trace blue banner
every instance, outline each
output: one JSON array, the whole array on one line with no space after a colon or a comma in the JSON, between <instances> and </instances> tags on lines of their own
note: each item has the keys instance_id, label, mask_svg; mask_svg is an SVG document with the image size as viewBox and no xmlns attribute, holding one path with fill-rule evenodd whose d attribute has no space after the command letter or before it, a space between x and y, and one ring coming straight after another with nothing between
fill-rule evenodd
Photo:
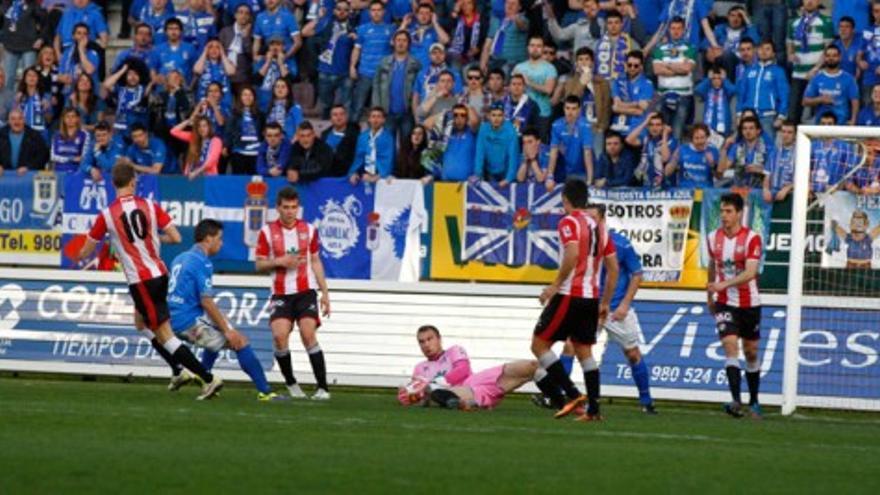
<instances>
[{"instance_id":1,"label":"blue banner","mask_svg":"<svg viewBox=\"0 0 880 495\"><path fill-rule=\"evenodd\" d=\"M0 183L2 187L0 198L0 263L39 265L51 265L56 264L61 247L60 230L62 205L60 193L65 174L45 172L36 173L30 172L20 175L13 171L0 172Z\"/></svg>"},{"instance_id":2,"label":"blue banner","mask_svg":"<svg viewBox=\"0 0 880 495\"><path fill-rule=\"evenodd\" d=\"M181 244L163 244L161 251L162 258L168 266L178 254L189 249L194 241L195 226L202 220L204 207L204 186L202 178L190 180L182 176L158 176L158 187L161 192L160 206L166 211L181 234L182 240Z\"/></svg>"},{"instance_id":3,"label":"blue banner","mask_svg":"<svg viewBox=\"0 0 880 495\"><path fill-rule=\"evenodd\" d=\"M90 269L109 269L114 265L108 244L102 243L92 257L74 264L71 258L85 242L87 234L99 212L115 200L115 189L106 181L95 182L87 175L80 173L72 173L67 176L64 182L64 192L62 238L63 250L61 260L61 268ZM156 175L139 175L136 186L136 195L158 201L159 197L159 183Z\"/></svg>"}]
</instances>

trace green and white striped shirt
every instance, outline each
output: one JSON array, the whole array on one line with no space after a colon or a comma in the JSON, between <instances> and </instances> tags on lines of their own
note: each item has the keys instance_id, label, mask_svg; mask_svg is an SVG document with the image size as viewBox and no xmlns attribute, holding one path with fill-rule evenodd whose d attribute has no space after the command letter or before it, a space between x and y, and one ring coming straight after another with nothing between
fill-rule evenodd
<instances>
[{"instance_id":1,"label":"green and white striped shirt","mask_svg":"<svg viewBox=\"0 0 880 495\"><path fill-rule=\"evenodd\" d=\"M682 40L678 40L659 45L652 51L652 59L658 61L666 63L677 63L689 61L696 62L696 53L693 47ZM658 76L658 89L662 94L671 91L684 95L691 95L693 92L693 74L685 75L663 76Z\"/></svg>"},{"instance_id":2,"label":"green and white striped shirt","mask_svg":"<svg viewBox=\"0 0 880 495\"><path fill-rule=\"evenodd\" d=\"M834 36L832 20L827 16L816 13L803 15L790 23L787 42L794 45L795 58L791 77L798 79L806 79L810 70L821 60L824 48L832 41Z\"/></svg>"}]
</instances>

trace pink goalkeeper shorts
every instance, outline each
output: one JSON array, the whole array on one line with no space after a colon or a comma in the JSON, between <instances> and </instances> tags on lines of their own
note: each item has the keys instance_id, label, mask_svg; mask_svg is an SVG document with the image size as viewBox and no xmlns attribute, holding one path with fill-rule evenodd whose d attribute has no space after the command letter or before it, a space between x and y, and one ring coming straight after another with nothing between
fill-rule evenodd
<instances>
[{"instance_id":1,"label":"pink goalkeeper shorts","mask_svg":"<svg viewBox=\"0 0 880 495\"><path fill-rule=\"evenodd\" d=\"M493 408L499 404L504 397L505 391L497 384L503 373L503 364L480 372L472 375L461 385L471 388L476 404L482 408Z\"/></svg>"}]
</instances>

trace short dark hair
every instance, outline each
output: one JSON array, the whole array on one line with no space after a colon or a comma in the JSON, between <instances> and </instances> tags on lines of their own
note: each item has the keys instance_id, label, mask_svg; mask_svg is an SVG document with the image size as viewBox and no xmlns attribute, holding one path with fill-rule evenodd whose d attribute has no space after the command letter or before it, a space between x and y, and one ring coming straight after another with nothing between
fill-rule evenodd
<instances>
[{"instance_id":1,"label":"short dark hair","mask_svg":"<svg viewBox=\"0 0 880 495\"><path fill-rule=\"evenodd\" d=\"M607 141L609 138L614 139L614 138L619 139L622 143L624 139L621 133L617 131L610 130L605 133L604 139Z\"/></svg>"},{"instance_id":2,"label":"short dark hair","mask_svg":"<svg viewBox=\"0 0 880 495\"><path fill-rule=\"evenodd\" d=\"M671 19L670 24L672 24L676 23L684 25L686 24L684 18L680 16L675 16Z\"/></svg>"},{"instance_id":3,"label":"short dark hair","mask_svg":"<svg viewBox=\"0 0 880 495\"><path fill-rule=\"evenodd\" d=\"M743 43L750 44L754 45L755 43L753 39L749 36L742 36L740 39L739 44L742 45Z\"/></svg>"},{"instance_id":4,"label":"short dark hair","mask_svg":"<svg viewBox=\"0 0 880 495\"><path fill-rule=\"evenodd\" d=\"M849 16L844 16L840 18L838 22L839 24L845 22L849 23L850 25L854 27L855 25L855 21L853 17Z\"/></svg>"},{"instance_id":5,"label":"short dark hair","mask_svg":"<svg viewBox=\"0 0 880 495\"><path fill-rule=\"evenodd\" d=\"M372 114L373 112L377 112L380 113L384 118L386 115L386 111L380 106L375 106L371 108L369 113Z\"/></svg>"},{"instance_id":6,"label":"short dark hair","mask_svg":"<svg viewBox=\"0 0 880 495\"><path fill-rule=\"evenodd\" d=\"M386 8L385 4L380 0L372 0L369 5L369 7L371 7L376 4L378 4L384 9Z\"/></svg>"},{"instance_id":7,"label":"short dark hair","mask_svg":"<svg viewBox=\"0 0 880 495\"><path fill-rule=\"evenodd\" d=\"M741 212L744 207L744 202L743 197L736 193L728 193L721 196L720 201L721 205L732 205L737 212Z\"/></svg>"},{"instance_id":8,"label":"short dark hair","mask_svg":"<svg viewBox=\"0 0 880 495\"><path fill-rule=\"evenodd\" d=\"M571 204L575 208L585 208L589 199L589 194L587 185L582 179L567 179L563 187L562 194Z\"/></svg>"},{"instance_id":9,"label":"short dark hair","mask_svg":"<svg viewBox=\"0 0 880 495\"><path fill-rule=\"evenodd\" d=\"M105 131L109 132L112 130L112 126L105 120L100 120L96 125L94 129L96 131Z\"/></svg>"},{"instance_id":10,"label":"short dark hair","mask_svg":"<svg viewBox=\"0 0 880 495\"><path fill-rule=\"evenodd\" d=\"M286 186L279 190L276 197L276 205L280 206L283 202L288 201L299 201L299 195L297 190L292 186Z\"/></svg>"},{"instance_id":11,"label":"short dark hair","mask_svg":"<svg viewBox=\"0 0 880 495\"><path fill-rule=\"evenodd\" d=\"M599 203L591 203L586 208L595 210L598 215L600 219L604 219L606 215L606 205Z\"/></svg>"},{"instance_id":12,"label":"short dark hair","mask_svg":"<svg viewBox=\"0 0 880 495\"><path fill-rule=\"evenodd\" d=\"M309 130L314 131L314 128L310 121L307 120L303 120L297 127L298 130Z\"/></svg>"},{"instance_id":13,"label":"short dark hair","mask_svg":"<svg viewBox=\"0 0 880 495\"><path fill-rule=\"evenodd\" d=\"M538 34L534 34L528 37L528 43L535 39L539 39L544 45L546 43L544 38L542 35Z\"/></svg>"},{"instance_id":14,"label":"short dark hair","mask_svg":"<svg viewBox=\"0 0 880 495\"><path fill-rule=\"evenodd\" d=\"M195 228L194 235L194 241L197 243L201 242L208 237L216 236L219 232L223 230L223 226L221 222L210 218L207 218L200 221Z\"/></svg>"},{"instance_id":15,"label":"short dark hair","mask_svg":"<svg viewBox=\"0 0 880 495\"><path fill-rule=\"evenodd\" d=\"M634 58L638 60L643 63L644 61L644 55L642 51L640 50L630 50L626 55L626 59Z\"/></svg>"},{"instance_id":16,"label":"short dark hair","mask_svg":"<svg viewBox=\"0 0 880 495\"><path fill-rule=\"evenodd\" d=\"M88 24L81 22L75 24L72 31L70 32L74 32L78 29L81 28L85 28L87 32L91 33L91 30Z\"/></svg>"},{"instance_id":17,"label":"short dark hair","mask_svg":"<svg viewBox=\"0 0 880 495\"><path fill-rule=\"evenodd\" d=\"M775 46L772 39L768 38L764 38L759 42L759 47L764 47L762 46L768 45L775 50Z\"/></svg>"},{"instance_id":18,"label":"short dark hair","mask_svg":"<svg viewBox=\"0 0 880 495\"><path fill-rule=\"evenodd\" d=\"M439 73L438 78L442 76L448 76L454 79L452 80L455 81L455 76L453 72L447 69L444 69Z\"/></svg>"},{"instance_id":19,"label":"short dark hair","mask_svg":"<svg viewBox=\"0 0 880 495\"><path fill-rule=\"evenodd\" d=\"M277 122L269 122L271 123L267 123L264 127L264 131L267 130L274 130L283 131L283 129L281 125Z\"/></svg>"},{"instance_id":20,"label":"short dark hair","mask_svg":"<svg viewBox=\"0 0 880 495\"><path fill-rule=\"evenodd\" d=\"M150 31L150 34L154 33L153 32L152 27L148 24L142 22L140 23L139 23L135 26L134 31L136 33L141 29L145 28Z\"/></svg>"},{"instance_id":21,"label":"short dark hair","mask_svg":"<svg viewBox=\"0 0 880 495\"><path fill-rule=\"evenodd\" d=\"M510 79L511 83L514 79L516 79L522 80L523 83L525 83L525 76L522 74L516 73L518 74L515 74L511 75Z\"/></svg>"},{"instance_id":22,"label":"short dark hair","mask_svg":"<svg viewBox=\"0 0 880 495\"><path fill-rule=\"evenodd\" d=\"M439 339L441 336L439 330L433 325L427 324L429 325L423 325L418 328L417 332L417 336L423 333L429 332L433 332Z\"/></svg>"},{"instance_id":23,"label":"short dark hair","mask_svg":"<svg viewBox=\"0 0 880 495\"><path fill-rule=\"evenodd\" d=\"M410 45L412 41L411 36L409 32L405 30L399 30L394 33L392 40L396 39L399 36L404 36L407 40Z\"/></svg>"},{"instance_id":24,"label":"short dark hair","mask_svg":"<svg viewBox=\"0 0 880 495\"><path fill-rule=\"evenodd\" d=\"M172 17L168 19L164 22L164 27L167 31L167 29L171 24L175 25L182 30L183 30L183 24L181 20L176 17Z\"/></svg>"},{"instance_id":25,"label":"short dark hair","mask_svg":"<svg viewBox=\"0 0 880 495\"><path fill-rule=\"evenodd\" d=\"M749 123L753 123L759 131L763 129L762 128L760 121L756 116L749 115L742 118L740 124L739 129L741 133L744 124Z\"/></svg>"},{"instance_id":26,"label":"short dark hair","mask_svg":"<svg viewBox=\"0 0 880 495\"><path fill-rule=\"evenodd\" d=\"M581 105L581 99L577 96L573 94L569 94L564 100L564 104L574 104L578 106L579 108Z\"/></svg>"},{"instance_id":27,"label":"short dark hair","mask_svg":"<svg viewBox=\"0 0 880 495\"><path fill-rule=\"evenodd\" d=\"M612 18L616 18L620 20L622 20L622 16L620 12L616 10L610 10L606 12L606 20Z\"/></svg>"},{"instance_id":28,"label":"short dark hair","mask_svg":"<svg viewBox=\"0 0 880 495\"><path fill-rule=\"evenodd\" d=\"M587 55L589 56L591 60L595 60L595 54L593 50L589 47L585 46L580 48L575 52L575 58L579 57L583 55Z\"/></svg>"},{"instance_id":29,"label":"short dark hair","mask_svg":"<svg viewBox=\"0 0 880 495\"><path fill-rule=\"evenodd\" d=\"M833 120L833 124L837 124L838 120L837 115L830 111L826 111L819 116L819 118L820 122L823 118L829 118Z\"/></svg>"},{"instance_id":30,"label":"short dark hair","mask_svg":"<svg viewBox=\"0 0 880 495\"><path fill-rule=\"evenodd\" d=\"M711 74L723 74L724 70L724 68L719 64L713 64L709 66L708 71Z\"/></svg>"},{"instance_id":31,"label":"short dark hair","mask_svg":"<svg viewBox=\"0 0 880 495\"><path fill-rule=\"evenodd\" d=\"M147 128L146 127L143 123L139 122L135 122L130 125L129 128L130 133L133 133L139 131L147 132Z\"/></svg>"},{"instance_id":32,"label":"short dark hair","mask_svg":"<svg viewBox=\"0 0 880 495\"><path fill-rule=\"evenodd\" d=\"M136 176L136 171L132 165L126 162L127 163L118 163L113 166L111 170L111 176L114 187L118 188L127 187Z\"/></svg>"},{"instance_id":33,"label":"short dark hair","mask_svg":"<svg viewBox=\"0 0 880 495\"><path fill-rule=\"evenodd\" d=\"M498 75L501 77L502 81L506 80L506 76L504 71L500 68L495 68L491 69L488 71L488 75Z\"/></svg>"},{"instance_id":34,"label":"short dark hair","mask_svg":"<svg viewBox=\"0 0 880 495\"><path fill-rule=\"evenodd\" d=\"M522 135L523 138L527 136L531 136L538 140L540 140L540 134L538 130L535 126L528 126L523 130Z\"/></svg>"},{"instance_id":35,"label":"short dark hair","mask_svg":"<svg viewBox=\"0 0 880 495\"><path fill-rule=\"evenodd\" d=\"M790 119L785 119L781 125L781 127L791 127L795 129L796 130L798 125L796 122Z\"/></svg>"},{"instance_id":36,"label":"short dark hair","mask_svg":"<svg viewBox=\"0 0 880 495\"><path fill-rule=\"evenodd\" d=\"M711 134L708 126L704 123L694 123L691 127L689 135L692 140L694 135L697 131L703 131L707 136Z\"/></svg>"}]
</instances>

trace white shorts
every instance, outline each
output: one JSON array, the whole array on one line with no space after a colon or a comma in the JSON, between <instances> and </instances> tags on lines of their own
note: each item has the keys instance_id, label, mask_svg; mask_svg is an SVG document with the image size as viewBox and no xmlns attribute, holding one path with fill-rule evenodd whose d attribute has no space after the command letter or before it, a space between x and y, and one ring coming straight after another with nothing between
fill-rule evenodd
<instances>
[{"instance_id":1,"label":"white shorts","mask_svg":"<svg viewBox=\"0 0 880 495\"><path fill-rule=\"evenodd\" d=\"M625 350L629 350L639 346L641 335L641 328L635 311L631 308L622 322L613 320L609 317L605 322L603 326L604 330L608 333L608 338L621 346Z\"/></svg>"},{"instance_id":2,"label":"white shorts","mask_svg":"<svg viewBox=\"0 0 880 495\"><path fill-rule=\"evenodd\" d=\"M215 352L218 352L226 346L227 341L222 331L214 325L214 324L207 316L202 316L197 319L195 324L186 330L178 333L178 336L193 344Z\"/></svg>"}]
</instances>

